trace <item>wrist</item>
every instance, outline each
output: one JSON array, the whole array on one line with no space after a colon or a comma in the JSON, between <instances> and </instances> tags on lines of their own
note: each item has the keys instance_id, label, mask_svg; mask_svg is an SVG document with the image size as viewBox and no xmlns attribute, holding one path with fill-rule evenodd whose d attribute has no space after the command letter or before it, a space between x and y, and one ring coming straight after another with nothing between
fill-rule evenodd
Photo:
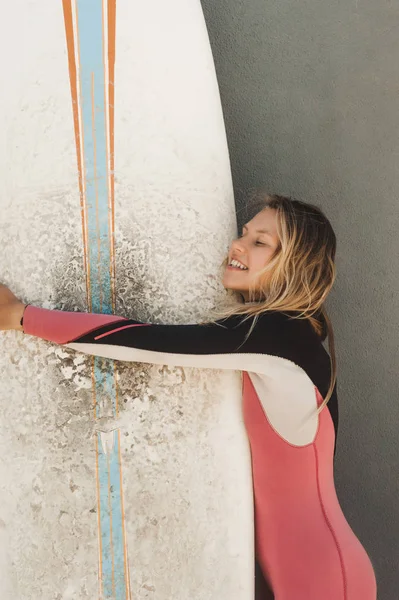
<instances>
[{"instance_id":1,"label":"wrist","mask_svg":"<svg viewBox=\"0 0 399 600\"><path fill-rule=\"evenodd\" d=\"M25 309L28 305L26 304L21 303L17 303L13 306L11 318L12 322L12 329L20 331L23 331L23 328L22 321Z\"/></svg>"}]
</instances>

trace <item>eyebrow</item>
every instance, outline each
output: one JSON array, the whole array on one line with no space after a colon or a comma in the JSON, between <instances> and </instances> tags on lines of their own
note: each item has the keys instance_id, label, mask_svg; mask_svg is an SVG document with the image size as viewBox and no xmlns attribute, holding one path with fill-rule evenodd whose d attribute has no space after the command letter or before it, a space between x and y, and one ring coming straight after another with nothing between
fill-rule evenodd
<instances>
[{"instance_id":1,"label":"eyebrow","mask_svg":"<svg viewBox=\"0 0 399 600\"><path fill-rule=\"evenodd\" d=\"M255 231L257 232L255 233L264 233L270 235L272 237L273 237L269 230L263 229L259 229ZM244 223L243 228L248 229L247 225L246 226Z\"/></svg>"}]
</instances>

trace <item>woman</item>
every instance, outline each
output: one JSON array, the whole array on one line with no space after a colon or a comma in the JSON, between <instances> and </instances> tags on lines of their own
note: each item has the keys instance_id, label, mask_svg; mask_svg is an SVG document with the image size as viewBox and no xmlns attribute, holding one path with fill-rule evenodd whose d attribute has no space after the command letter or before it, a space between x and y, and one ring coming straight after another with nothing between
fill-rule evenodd
<instances>
[{"instance_id":1,"label":"woman","mask_svg":"<svg viewBox=\"0 0 399 600\"><path fill-rule=\"evenodd\" d=\"M244 227L241 236L232 242L224 267L223 284L235 302L219 309L218 318L206 323L183 325L157 325L109 315L54 311L23 304L3 285L0 294L0 330L15 329L84 353L115 359L177 366L239 370L243 372L242 380L244 417L251 448L255 509L256 559L277 600L376 600L376 580L370 559L344 517L334 488L333 463L338 422L335 357L332 328L324 307L325 300L334 282L336 239L329 221L317 207L281 196L266 196L255 215ZM331 360L322 343L328 332Z\"/></svg>"}]
</instances>

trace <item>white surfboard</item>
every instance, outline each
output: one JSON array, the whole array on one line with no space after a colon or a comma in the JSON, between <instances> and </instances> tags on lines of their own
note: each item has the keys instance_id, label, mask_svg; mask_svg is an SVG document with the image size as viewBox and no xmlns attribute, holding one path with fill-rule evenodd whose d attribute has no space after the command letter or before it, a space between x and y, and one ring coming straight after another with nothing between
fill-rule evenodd
<instances>
[{"instance_id":1,"label":"white surfboard","mask_svg":"<svg viewBox=\"0 0 399 600\"><path fill-rule=\"evenodd\" d=\"M0 118L2 137L0 156L4 169L0 180L1 246L0 279L22 300L45 308L110 313L156 323L193 323L203 319L223 296L220 265L237 230L227 144L213 60L199 0L149 0L145 2L100 0L13 0L0 24L1 76ZM114 362L86 356L14 331L0 335L1 416L0 421L0 576L1 600L78 600L86 598L177 600L252 600L254 593L254 556L253 503L250 452L241 410L241 373Z\"/></svg>"}]
</instances>

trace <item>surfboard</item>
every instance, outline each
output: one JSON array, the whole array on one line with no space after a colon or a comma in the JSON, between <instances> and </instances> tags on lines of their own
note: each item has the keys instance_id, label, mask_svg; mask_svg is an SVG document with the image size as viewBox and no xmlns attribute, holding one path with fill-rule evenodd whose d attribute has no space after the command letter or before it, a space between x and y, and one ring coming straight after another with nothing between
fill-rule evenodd
<instances>
[{"instance_id":1,"label":"surfboard","mask_svg":"<svg viewBox=\"0 0 399 600\"><path fill-rule=\"evenodd\" d=\"M154 323L194 323L204 319L226 293L221 284L221 263L237 230L229 158L218 86L207 31L199 0L182 0L134 2L130 0L42 0L38 2L14 0L0 24L2 55L0 115L4 172L0 182L2 256L0 278L22 301L46 308L107 313ZM254 593L254 550L253 501L250 449L241 413L241 373L125 363L87 356L15 331L0 335L0 374L2 410L0 421L0 580L3 600L140 599L252 600Z\"/></svg>"}]
</instances>

